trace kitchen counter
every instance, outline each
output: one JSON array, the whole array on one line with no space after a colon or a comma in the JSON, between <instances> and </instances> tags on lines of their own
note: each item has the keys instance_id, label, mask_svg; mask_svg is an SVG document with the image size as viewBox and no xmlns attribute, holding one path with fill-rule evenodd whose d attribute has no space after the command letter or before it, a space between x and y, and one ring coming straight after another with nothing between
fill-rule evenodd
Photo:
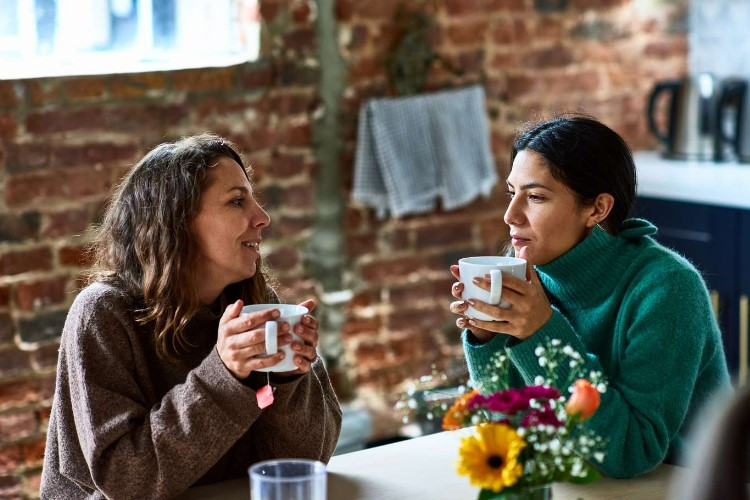
<instances>
[{"instance_id":1,"label":"kitchen counter","mask_svg":"<svg viewBox=\"0 0 750 500\"><path fill-rule=\"evenodd\" d=\"M638 196L745 209L750 209L750 165L730 162L720 163L665 159L657 151L634 152L638 178Z\"/></svg>"}]
</instances>

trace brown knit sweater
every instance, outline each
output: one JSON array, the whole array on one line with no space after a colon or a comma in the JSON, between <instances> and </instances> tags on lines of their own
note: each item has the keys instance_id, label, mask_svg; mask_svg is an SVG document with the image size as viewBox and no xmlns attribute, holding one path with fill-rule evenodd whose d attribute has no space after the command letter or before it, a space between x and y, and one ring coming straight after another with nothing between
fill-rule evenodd
<instances>
[{"instance_id":1,"label":"brown knit sweater","mask_svg":"<svg viewBox=\"0 0 750 500\"><path fill-rule=\"evenodd\" d=\"M171 498L192 486L243 476L252 463L270 458L292 457L330 460L341 428L341 412L326 371L319 357L306 375L286 377L272 375L275 403L260 411L254 388L265 384L266 373L254 373L245 381L237 381L223 364L215 348L219 317L204 307L188 326L187 337L194 346L178 363L165 362L157 356L153 344L153 331L135 322L135 301L120 289L96 282L80 292L70 310L62 334L55 394L48 433L41 487L41 498L59 499L92 498Z\"/></svg>"}]
</instances>

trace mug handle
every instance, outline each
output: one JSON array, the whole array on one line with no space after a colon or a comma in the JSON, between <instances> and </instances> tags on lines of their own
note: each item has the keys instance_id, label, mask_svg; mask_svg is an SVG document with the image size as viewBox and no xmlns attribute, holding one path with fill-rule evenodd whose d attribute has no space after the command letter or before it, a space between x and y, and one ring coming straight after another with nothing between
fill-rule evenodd
<instances>
[{"instance_id":1,"label":"mug handle","mask_svg":"<svg viewBox=\"0 0 750 500\"><path fill-rule=\"evenodd\" d=\"M267 321L265 325L265 338L266 354L271 355L276 354L278 350L277 343L277 332L278 326L276 321Z\"/></svg>"},{"instance_id":2,"label":"mug handle","mask_svg":"<svg viewBox=\"0 0 750 500\"><path fill-rule=\"evenodd\" d=\"M490 272L491 283L490 296L489 303L493 305L499 304L501 299L502 283L502 272L498 269L492 269Z\"/></svg>"}]
</instances>

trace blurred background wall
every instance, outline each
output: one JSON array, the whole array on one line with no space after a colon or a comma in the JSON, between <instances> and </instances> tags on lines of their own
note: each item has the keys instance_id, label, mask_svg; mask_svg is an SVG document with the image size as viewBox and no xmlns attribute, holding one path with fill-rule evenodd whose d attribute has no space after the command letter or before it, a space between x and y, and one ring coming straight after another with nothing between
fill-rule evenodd
<instances>
[{"instance_id":1,"label":"blurred background wall","mask_svg":"<svg viewBox=\"0 0 750 500\"><path fill-rule=\"evenodd\" d=\"M61 328L86 266L87 229L99 220L111 189L140 156L159 142L209 130L235 140L255 170L255 180L274 223L264 236L266 259L277 272L285 301L292 302L321 294L320 280L312 269L311 241L317 229L316 192L320 182L320 157L338 161L335 181L341 197L342 285L353 297L342 305L343 323L338 331L325 333L342 349L336 378L344 400L353 392L344 388L348 378L356 396L375 414L373 439L391 434L400 423L390 410L404 383L430 372L432 364L445 371L461 364L462 353L454 318L448 311L452 278L447 267L461 256L495 253L508 232L502 220L506 199L502 182L489 197L457 211L378 221L371 210L349 203L358 112L365 99L392 95L384 63L403 33L396 19L399 0L336 0L331 4L305 0L261 0L262 36L259 60L229 67L93 76L0 80L0 497L19 498L37 496ZM644 120L645 101L654 82L687 72L687 0L437 0L404 2L407 12L425 12L433 21L428 37L441 60L430 72L424 92L478 83L485 87L492 149L501 179L507 175L509 150L515 130L525 122L572 109L593 114L623 135L635 150L654 147ZM345 70L335 116L326 115L321 77L327 65L342 62ZM325 120L339 132L340 145L327 156L328 143L316 139ZM339 62L322 55L318 47L334 45ZM334 33L320 31L321 15L336 24Z\"/></svg>"}]
</instances>

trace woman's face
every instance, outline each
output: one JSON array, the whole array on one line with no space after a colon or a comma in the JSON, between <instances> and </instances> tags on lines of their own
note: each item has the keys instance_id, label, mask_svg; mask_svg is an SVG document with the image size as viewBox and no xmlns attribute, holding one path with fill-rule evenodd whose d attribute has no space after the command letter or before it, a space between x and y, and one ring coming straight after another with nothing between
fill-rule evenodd
<instances>
[{"instance_id":1,"label":"woman's face","mask_svg":"<svg viewBox=\"0 0 750 500\"><path fill-rule=\"evenodd\" d=\"M522 150L515 157L510 174L507 180L508 190L511 200L503 220L509 225L512 244L517 256L523 247L527 247L530 260L537 265L546 264L567 252L590 234L591 230L596 223L592 215L595 211L593 206L581 205L573 193L566 185L554 179L542 156L531 150Z\"/></svg>"},{"instance_id":2,"label":"woman's face","mask_svg":"<svg viewBox=\"0 0 750 500\"><path fill-rule=\"evenodd\" d=\"M214 167L208 169L200 199L198 210L192 222L192 229L199 254L196 272L196 281L202 303L211 303L227 285L252 277L256 272L262 230L270 224L270 218L254 198L251 186L240 165L231 158L221 157Z\"/></svg>"}]
</instances>

